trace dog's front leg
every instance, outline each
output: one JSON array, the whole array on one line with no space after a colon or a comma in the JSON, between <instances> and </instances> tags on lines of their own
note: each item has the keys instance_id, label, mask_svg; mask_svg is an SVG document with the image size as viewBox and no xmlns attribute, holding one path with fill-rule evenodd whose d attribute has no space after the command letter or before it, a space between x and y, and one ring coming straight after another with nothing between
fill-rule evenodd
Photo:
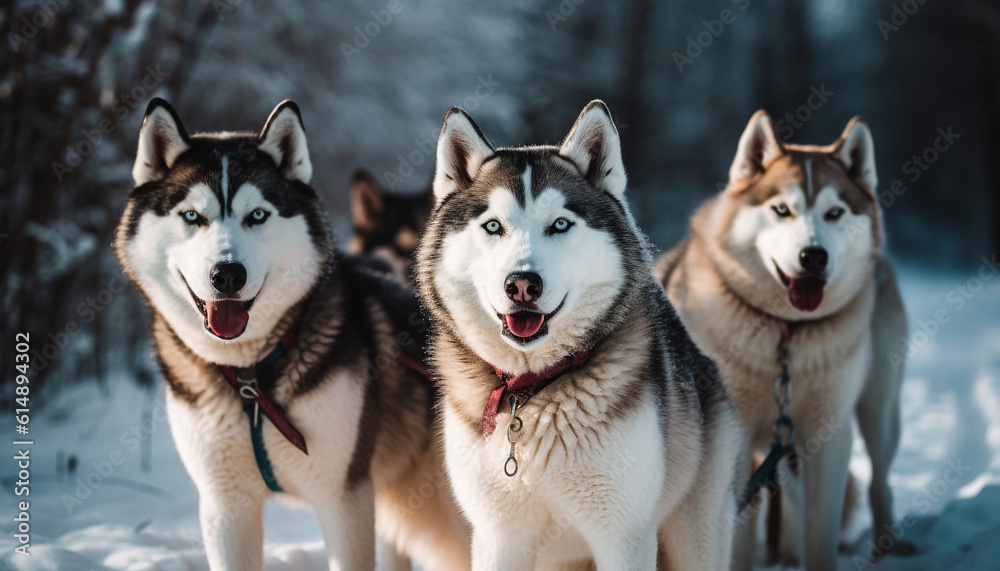
<instances>
[{"instance_id":1,"label":"dog's front leg","mask_svg":"<svg viewBox=\"0 0 1000 571\"><path fill-rule=\"evenodd\" d=\"M846 485L852 438L849 419L841 419L831 425L840 429L821 429L808 440L799 444L800 456L803 462L803 487L805 494L805 513L806 571L836 570L836 560L840 529L840 522ZM820 443L820 449L814 454L810 454L810 448L815 448L814 439Z\"/></svg>"},{"instance_id":2,"label":"dog's front leg","mask_svg":"<svg viewBox=\"0 0 1000 571\"><path fill-rule=\"evenodd\" d=\"M199 502L199 517L209 565L213 571L259 571L263 569L263 527L262 522L263 498L248 493L233 491L222 493L217 491L212 493L200 493Z\"/></svg>"},{"instance_id":3,"label":"dog's front leg","mask_svg":"<svg viewBox=\"0 0 1000 571\"><path fill-rule=\"evenodd\" d=\"M360 481L348 485L337 493L331 483L330 497L313 499L311 501L316 510L326 546L330 571L372 571L375 566L375 533L374 488L371 481Z\"/></svg>"},{"instance_id":4,"label":"dog's front leg","mask_svg":"<svg viewBox=\"0 0 1000 571\"><path fill-rule=\"evenodd\" d=\"M388 541L380 537L376 537L376 560L377 566L380 571L409 571L413 568L410 559L404 554L398 551L395 545Z\"/></svg>"},{"instance_id":5,"label":"dog's front leg","mask_svg":"<svg viewBox=\"0 0 1000 571\"><path fill-rule=\"evenodd\" d=\"M778 468L778 480L781 484L779 504L781 512L776 516L780 522L779 526L780 531L777 556L779 561L783 566L792 567L800 566L803 559L803 550L805 545L803 520L805 522L804 507L806 502L803 489L803 483L799 475L794 473L787 459L780 462Z\"/></svg>"},{"instance_id":6,"label":"dog's front leg","mask_svg":"<svg viewBox=\"0 0 1000 571\"><path fill-rule=\"evenodd\" d=\"M898 448L901 426L899 401L903 370L893 368L887 359L876 357L865 389L856 406L858 425L870 457L872 466L872 476L869 495L873 518L872 529L874 546L883 546L886 540L892 541L888 553L903 556L916 553L916 545L897 536L897 531L902 529L893 525L892 492L888 479L891 464ZM876 356L888 353L875 350ZM904 336L906 329L904 323L901 329ZM882 340L882 346L888 345Z\"/></svg>"},{"instance_id":7,"label":"dog's front leg","mask_svg":"<svg viewBox=\"0 0 1000 571\"><path fill-rule=\"evenodd\" d=\"M652 570L656 569L657 553L657 535L655 530L651 528L627 534L615 533L608 533L602 538L596 540L588 538L596 566L598 571L637 570Z\"/></svg>"},{"instance_id":8,"label":"dog's front leg","mask_svg":"<svg viewBox=\"0 0 1000 571\"><path fill-rule=\"evenodd\" d=\"M663 527L661 535L665 569L678 570L697 569L707 571L721 571L733 568L732 550L735 526L745 524L734 519L736 499L731 492L730 479L723 479L717 475L713 478L708 474L719 474L722 468L717 469L709 465L703 480L708 483L713 479L720 485L698 487L691 491L674 510ZM607 567L612 568L646 569L651 567L633 565L626 567ZM750 564L750 553L745 556L744 569Z\"/></svg>"},{"instance_id":9,"label":"dog's front leg","mask_svg":"<svg viewBox=\"0 0 1000 571\"><path fill-rule=\"evenodd\" d=\"M528 525L519 526L517 521L509 521L499 526L479 526L474 529L472 544L472 571L520 571L535 569L536 552L534 546L537 541L537 534L527 532Z\"/></svg>"}]
</instances>

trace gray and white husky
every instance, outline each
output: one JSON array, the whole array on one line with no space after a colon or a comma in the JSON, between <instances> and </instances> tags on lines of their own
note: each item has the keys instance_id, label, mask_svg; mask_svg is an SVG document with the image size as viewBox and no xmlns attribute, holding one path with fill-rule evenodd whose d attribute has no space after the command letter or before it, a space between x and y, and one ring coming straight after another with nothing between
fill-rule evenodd
<instances>
[{"instance_id":1,"label":"gray and white husky","mask_svg":"<svg viewBox=\"0 0 1000 571\"><path fill-rule=\"evenodd\" d=\"M725 190L702 206L692 218L689 237L661 259L655 271L699 347L719 364L728 390L746 428L753 451L765 450L772 437L772 424L778 415L774 381L781 371L778 352L784 336L791 390L789 414L797 429L795 441L802 478L783 476L782 503L786 521L781 548L785 562L802 561L810 571L835 568L851 445L851 419L856 416L872 462L871 499L875 545L894 554L912 553L913 546L900 538L892 523L892 497L887 475L900 437L899 399L903 365L889 360L895 345L906 333L906 317L891 268L883 253L884 235L880 209L875 193L877 181L872 134L863 120L855 116L837 141L827 146L793 145L780 142L766 113L759 110L751 119L740 140Z\"/></svg>"},{"instance_id":2,"label":"gray and white husky","mask_svg":"<svg viewBox=\"0 0 1000 571\"><path fill-rule=\"evenodd\" d=\"M712 362L695 348L655 278L648 243L636 226L625 199L626 177L616 128L604 103L595 100L584 109L562 145L494 149L463 109L448 110L438 143L434 193L436 205L418 251L419 295L432 317L432 360L442 386L447 470L461 507L473 526L473 569L522 571L530 569L725 569L729 567L735 498L734 481L742 440L740 425Z\"/></svg>"},{"instance_id":3,"label":"gray and white husky","mask_svg":"<svg viewBox=\"0 0 1000 571\"><path fill-rule=\"evenodd\" d=\"M275 108L260 133L221 133L188 135L171 106L158 98L150 103L142 126L133 173L135 183L115 237L116 256L153 309L152 332L167 390L169 421L179 453L198 490L200 523L211 569L262 569L264 500L275 491L313 506L320 522L331 569L360 570L375 568L375 527L396 551L406 553L428 569L468 569L468 536L440 467L441 452L432 434L434 389L419 370L425 330L413 293L336 249L317 193L309 184L313 172L298 106L287 100Z\"/></svg>"}]
</instances>

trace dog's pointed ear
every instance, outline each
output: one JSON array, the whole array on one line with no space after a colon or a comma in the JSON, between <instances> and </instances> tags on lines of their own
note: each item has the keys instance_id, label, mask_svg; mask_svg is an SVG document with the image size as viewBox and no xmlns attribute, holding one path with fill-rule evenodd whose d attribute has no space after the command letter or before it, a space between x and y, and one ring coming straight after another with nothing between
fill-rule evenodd
<instances>
[{"instance_id":1,"label":"dog's pointed ear","mask_svg":"<svg viewBox=\"0 0 1000 571\"><path fill-rule=\"evenodd\" d=\"M436 168L433 186L435 200L438 204L446 197L456 191L468 187L478 174L485 159L494 154L494 149L468 114L460 107L451 107L446 113L436 149Z\"/></svg>"},{"instance_id":2,"label":"dog's pointed ear","mask_svg":"<svg viewBox=\"0 0 1000 571\"><path fill-rule=\"evenodd\" d=\"M350 190L350 207L353 227L357 230L363 232L372 230L376 227L378 219L382 216L385 206L382 192L373 176L367 170L359 169L353 174Z\"/></svg>"},{"instance_id":3,"label":"dog's pointed ear","mask_svg":"<svg viewBox=\"0 0 1000 571\"><path fill-rule=\"evenodd\" d=\"M609 192L618 199L623 199L627 183L627 179L622 157L620 137L609 110L601 100L593 100L583 109L561 146L559 153L574 163L594 187Z\"/></svg>"},{"instance_id":4,"label":"dog's pointed ear","mask_svg":"<svg viewBox=\"0 0 1000 571\"><path fill-rule=\"evenodd\" d=\"M849 176L865 190L874 196L877 183L877 175L872 134L866 122L859 116L855 116L848 123L840 138L833 146L833 156L844 165L848 172Z\"/></svg>"},{"instance_id":5,"label":"dog's pointed ear","mask_svg":"<svg viewBox=\"0 0 1000 571\"><path fill-rule=\"evenodd\" d=\"M291 100L285 100L277 105L271 113L258 137L258 148L273 159L279 171L288 179L309 183L313 173L303 122L297 104Z\"/></svg>"},{"instance_id":6,"label":"dog's pointed ear","mask_svg":"<svg viewBox=\"0 0 1000 571\"><path fill-rule=\"evenodd\" d=\"M770 116L763 110L758 110L751 118L739 141L736 155L730 168L729 179L731 189L741 189L753 177L763 172L770 163L784 153L783 148L776 134Z\"/></svg>"},{"instance_id":7,"label":"dog's pointed ear","mask_svg":"<svg viewBox=\"0 0 1000 571\"><path fill-rule=\"evenodd\" d=\"M132 172L136 188L151 181L157 181L165 177L179 156L190 147L190 140L174 109L162 98L154 98L148 105L140 131L136 158Z\"/></svg>"}]
</instances>

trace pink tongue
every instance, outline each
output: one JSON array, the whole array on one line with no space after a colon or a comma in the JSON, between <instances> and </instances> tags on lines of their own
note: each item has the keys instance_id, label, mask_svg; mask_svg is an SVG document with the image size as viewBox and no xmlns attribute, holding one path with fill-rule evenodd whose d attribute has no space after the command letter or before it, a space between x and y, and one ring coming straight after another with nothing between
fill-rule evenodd
<instances>
[{"instance_id":1,"label":"pink tongue","mask_svg":"<svg viewBox=\"0 0 1000 571\"><path fill-rule=\"evenodd\" d=\"M223 339L234 339L243 333L249 320L249 316L243 301L231 300L215 301L206 301L207 322L212 332L217 336Z\"/></svg>"},{"instance_id":2,"label":"pink tongue","mask_svg":"<svg viewBox=\"0 0 1000 571\"><path fill-rule=\"evenodd\" d=\"M544 321L544 314L532 312L520 312L513 314L507 314L504 316L509 330L517 337L525 338L534 335L541 327Z\"/></svg>"},{"instance_id":3,"label":"pink tongue","mask_svg":"<svg viewBox=\"0 0 1000 571\"><path fill-rule=\"evenodd\" d=\"M819 278L809 277L804 278L790 278L788 286L789 297L791 304L799 310L808 312L813 311L821 304L824 292L825 281Z\"/></svg>"}]
</instances>

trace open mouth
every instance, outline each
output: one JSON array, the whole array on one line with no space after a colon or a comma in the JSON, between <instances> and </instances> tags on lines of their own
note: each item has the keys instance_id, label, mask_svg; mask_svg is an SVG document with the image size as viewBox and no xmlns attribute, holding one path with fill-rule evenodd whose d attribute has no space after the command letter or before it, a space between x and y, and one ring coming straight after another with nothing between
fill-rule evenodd
<instances>
[{"instance_id":1,"label":"open mouth","mask_svg":"<svg viewBox=\"0 0 1000 571\"><path fill-rule=\"evenodd\" d=\"M256 297L246 301L234 299L204 300L198 297L193 291L182 273L181 277L188 289L193 301L204 318L204 326L206 330L220 339L229 340L239 337L246 329L249 319L249 311Z\"/></svg>"},{"instance_id":2,"label":"open mouth","mask_svg":"<svg viewBox=\"0 0 1000 571\"><path fill-rule=\"evenodd\" d=\"M526 345L548 334L548 321L557 314L565 302L566 296L554 310L548 314L526 309L507 314L496 313L502 324L502 335L522 345Z\"/></svg>"},{"instance_id":3,"label":"open mouth","mask_svg":"<svg viewBox=\"0 0 1000 571\"><path fill-rule=\"evenodd\" d=\"M822 302L826 280L820 277L808 275L797 277L788 277L781 269L776 262L772 260L782 283L787 289L790 303L797 309L801 311L810 312L816 310Z\"/></svg>"}]
</instances>

